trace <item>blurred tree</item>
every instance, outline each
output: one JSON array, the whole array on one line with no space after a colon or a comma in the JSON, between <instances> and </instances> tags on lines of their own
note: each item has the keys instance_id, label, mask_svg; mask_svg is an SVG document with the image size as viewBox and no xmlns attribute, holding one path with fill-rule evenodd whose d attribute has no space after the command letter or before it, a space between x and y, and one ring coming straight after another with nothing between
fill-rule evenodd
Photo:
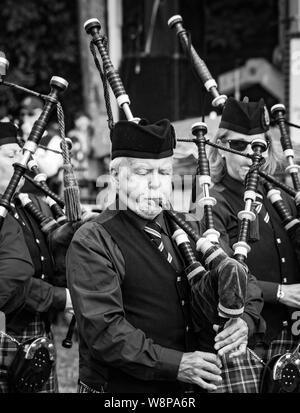
<instances>
[{"instance_id":1,"label":"blurred tree","mask_svg":"<svg viewBox=\"0 0 300 413\"><path fill-rule=\"evenodd\" d=\"M237 0L222 0L207 2L205 7L206 15L205 39L208 62L211 62L215 74L219 74L235 67L237 58L240 64L244 64L247 59L252 58L263 57L272 62L272 58L275 47L278 45L278 0L245 0L241 1Z\"/></svg>"},{"instance_id":2,"label":"blurred tree","mask_svg":"<svg viewBox=\"0 0 300 413\"><path fill-rule=\"evenodd\" d=\"M50 80L53 75L64 77L69 83L69 87L63 98L63 106L66 114L67 128L70 115L82 106L82 98L78 30L78 21L76 4L78 0L28 0L24 1L6 0L1 0L0 35L0 50L5 52L6 56L10 63L10 67L7 76L8 80L43 93L48 93ZM13 90L2 87L0 101L0 105L7 107L10 113L15 113L23 95Z\"/></svg>"}]
</instances>

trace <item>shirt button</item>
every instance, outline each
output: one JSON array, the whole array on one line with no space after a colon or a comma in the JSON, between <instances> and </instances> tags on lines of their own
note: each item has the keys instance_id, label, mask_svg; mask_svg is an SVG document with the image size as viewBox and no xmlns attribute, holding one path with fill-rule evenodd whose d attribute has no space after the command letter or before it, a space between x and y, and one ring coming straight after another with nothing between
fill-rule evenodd
<instances>
[{"instance_id":1,"label":"shirt button","mask_svg":"<svg viewBox=\"0 0 300 413\"><path fill-rule=\"evenodd\" d=\"M181 303L182 306L186 305L185 304L185 300L182 300Z\"/></svg>"},{"instance_id":2,"label":"shirt button","mask_svg":"<svg viewBox=\"0 0 300 413\"><path fill-rule=\"evenodd\" d=\"M177 278L177 282L181 282L181 276L178 276Z\"/></svg>"},{"instance_id":3,"label":"shirt button","mask_svg":"<svg viewBox=\"0 0 300 413\"><path fill-rule=\"evenodd\" d=\"M280 244L281 243L281 239L279 238L276 239L277 244Z\"/></svg>"},{"instance_id":4,"label":"shirt button","mask_svg":"<svg viewBox=\"0 0 300 413\"><path fill-rule=\"evenodd\" d=\"M282 325L283 323L283 327L287 327L288 325L288 321L283 321Z\"/></svg>"},{"instance_id":5,"label":"shirt button","mask_svg":"<svg viewBox=\"0 0 300 413\"><path fill-rule=\"evenodd\" d=\"M45 260L44 256L41 256L41 261L44 261Z\"/></svg>"},{"instance_id":6,"label":"shirt button","mask_svg":"<svg viewBox=\"0 0 300 413\"><path fill-rule=\"evenodd\" d=\"M283 283L287 283L287 278L285 276L282 281Z\"/></svg>"},{"instance_id":7,"label":"shirt button","mask_svg":"<svg viewBox=\"0 0 300 413\"><path fill-rule=\"evenodd\" d=\"M22 225L25 226L27 225L22 221Z\"/></svg>"},{"instance_id":8,"label":"shirt button","mask_svg":"<svg viewBox=\"0 0 300 413\"><path fill-rule=\"evenodd\" d=\"M188 332L190 328L188 327L190 326L186 326L186 332Z\"/></svg>"},{"instance_id":9,"label":"shirt button","mask_svg":"<svg viewBox=\"0 0 300 413\"><path fill-rule=\"evenodd\" d=\"M35 240L37 244L41 244L40 243L39 239L37 239Z\"/></svg>"},{"instance_id":10,"label":"shirt button","mask_svg":"<svg viewBox=\"0 0 300 413\"><path fill-rule=\"evenodd\" d=\"M45 279L45 274L42 274L41 277L42 280Z\"/></svg>"},{"instance_id":11,"label":"shirt button","mask_svg":"<svg viewBox=\"0 0 300 413\"><path fill-rule=\"evenodd\" d=\"M281 258L281 262L284 263L285 263L285 258Z\"/></svg>"}]
</instances>

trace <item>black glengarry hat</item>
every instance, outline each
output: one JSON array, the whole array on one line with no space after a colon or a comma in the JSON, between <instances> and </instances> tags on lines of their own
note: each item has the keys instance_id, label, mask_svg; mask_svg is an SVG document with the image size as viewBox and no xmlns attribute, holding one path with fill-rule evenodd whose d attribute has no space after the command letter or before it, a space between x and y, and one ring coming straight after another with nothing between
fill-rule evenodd
<instances>
[{"instance_id":1,"label":"black glengarry hat","mask_svg":"<svg viewBox=\"0 0 300 413\"><path fill-rule=\"evenodd\" d=\"M0 146L7 144L14 143L20 144L17 138L18 128L11 122L0 122Z\"/></svg>"},{"instance_id":2,"label":"black glengarry hat","mask_svg":"<svg viewBox=\"0 0 300 413\"><path fill-rule=\"evenodd\" d=\"M173 150L176 145L175 130L168 119L163 119L155 123L151 124L143 118L138 124L132 121L120 121L115 124L110 135L112 146L112 153L111 158L121 157L125 156L125 157L157 159L165 158L173 155Z\"/></svg>"},{"instance_id":3,"label":"black glengarry hat","mask_svg":"<svg viewBox=\"0 0 300 413\"><path fill-rule=\"evenodd\" d=\"M262 98L257 102L252 102L238 101L231 97L226 102L219 127L223 128L243 134L250 135L265 133L269 129L270 123L269 114L264 101Z\"/></svg>"}]
</instances>

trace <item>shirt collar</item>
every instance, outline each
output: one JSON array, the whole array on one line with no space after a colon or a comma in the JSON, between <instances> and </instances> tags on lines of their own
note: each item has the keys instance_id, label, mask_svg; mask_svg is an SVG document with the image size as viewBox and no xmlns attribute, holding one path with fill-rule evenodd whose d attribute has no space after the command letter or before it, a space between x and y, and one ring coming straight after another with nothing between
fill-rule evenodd
<instances>
[{"instance_id":1,"label":"shirt collar","mask_svg":"<svg viewBox=\"0 0 300 413\"><path fill-rule=\"evenodd\" d=\"M144 230L146 225L151 221L141 217L134 212L129 209L126 210L121 212L125 213L134 224L135 226L141 230ZM163 233L168 234L163 212L162 212L154 219L150 222L154 221L158 223L161 227Z\"/></svg>"},{"instance_id":2,"label":"shirt collar","mask_svg":"<svg viewBox=\"0 0 300 413\"><path fill-rule=\"evenodd\" d=\"M120 212L121 212L128 216L128 218L132 221L133 221L134 225L141 230L144 230L145 227L150 220L145 219L138 215L133 211L128 208L126 209L118 208ZM168 234L163 211L157 216L157 217L150 221L154 221L157 222L161 226L162 230L165 234ZM117 208L117 203L115 202L109 207Z\"/></svg>"}]
</instances>

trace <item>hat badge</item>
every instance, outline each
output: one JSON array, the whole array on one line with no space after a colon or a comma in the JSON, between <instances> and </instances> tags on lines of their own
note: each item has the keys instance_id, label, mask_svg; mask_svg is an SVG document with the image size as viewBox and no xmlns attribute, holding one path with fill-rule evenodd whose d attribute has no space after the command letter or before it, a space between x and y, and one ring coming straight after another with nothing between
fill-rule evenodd
<instances>
[{"instance_id":1,"label":"hat badge","mask_svg":"<svg viewBox=\"0 0 300 413\"><path fill-rule=\"evenodd\" d=\"M268 130L270 125L270 118L269 113L266 106L264 104L263 109L261 119L262 126L264 130Z\"/></svg>"}]
</instances>

